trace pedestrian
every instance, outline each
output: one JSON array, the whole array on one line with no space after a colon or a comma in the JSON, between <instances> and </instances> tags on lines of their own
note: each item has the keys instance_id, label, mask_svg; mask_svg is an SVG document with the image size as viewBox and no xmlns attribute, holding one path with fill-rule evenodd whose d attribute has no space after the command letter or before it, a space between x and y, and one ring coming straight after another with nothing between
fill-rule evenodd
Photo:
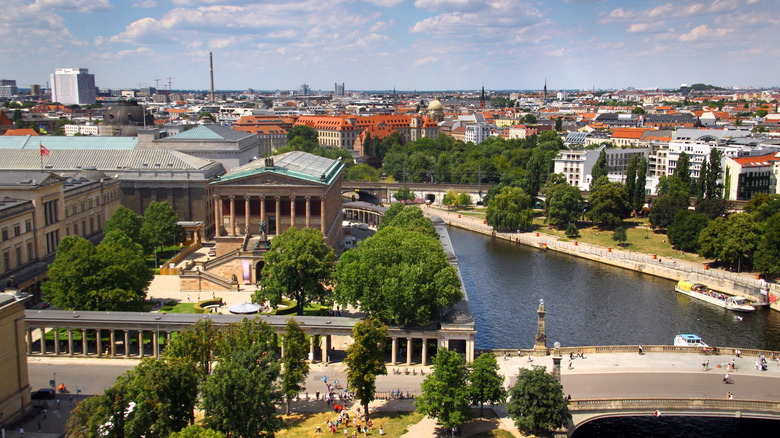
<instances>
[{"instance_id":1,"label":"pedestrian","mask_svg":"<svg viewBox=\"0 0 780 438\"><path fill-rule=\"evenodd\" d=\"M568 369L573 369L572 362L573 361L569 361L568 365Z\"/></svg>"},{"instance_id":2,"label":"pedestrian","mask_svg":"<svg viewBox=\"0 0 780 438\"><path fill-rule=\"evenodd\" d=\"M44 421L47 417L47 409L43 409L42 412Z\"/></svg>"},{"instance_id":3,"label":"pedestrian","mask_svg":"<svg viewBox=\"0 0 780 438\"><path fill-rule=\"evenodd\" d=\"M505 352L504 354L503 359L505 361L507 360L507 356Z\"/></svg>"},{"instance_id":4,"label":"pedestrian","mask_svg":"<svg viewBox=\"0 0 780 438\"><path fill-rule=\"evenodd\" d=\"M570 351L570 360L573 360L574 356L573 358L573 351Z\"/></svg>"},{"instance_id":5,"label":"pedestrian","mask_svg":"<svg viewBox=\"0 0 780 438\"><path fill-rule=\"evenodd\" d=\"M60 404L60 399L56 399L57 410L58 408L59 410Z\"/></svg>"},{"instance_id":6,"label":"pedestrian","mask_svg":"<svg viewBox=\"0 0 780 438\"><path fill-rule=\"evenodd\" d=\"M38 422L38 432L41 432L42 430L42 425L40 419Z\"/></svg>"},{"instance_id":7,"label":"pedestrian","mask_svg":"<svg viewBox=\"0 0 780 438\"><path fill-rule=\"evenodd\" d=\"M640 344L638 348L639 354L640 355L644 354L643 353L643 346L641 345Z\"/></svg>"},{"instance_id":8,"label":"pedestrian","mask_svg":"<svg viewBox=\"0 0 780 438\"><path fill-rule=\"evenodd\" d=\"M382 436L384 435L383 427L381 424L379 427L379 435Z\"/></svg>"},{"instance_id":9,"label":"pedestrian","mask_svg":"<svg viewBox=\"0 0 780 438\"><path fill-rule=\"evenodd\" d=\"M23 437L24 435L24 428L22 427L20 427L19 430L20 437Z\"/></svg>"},{"instance_id":10,"label":"pedestrian","mask_svg":"<svg viewBox=\"0 0 780 438\"><path fill-rule=\"evenodd\" d=\"M731 392L727 392L727 398L728 400L732 400L733 398L733 396Z\"/></svg>"},{"instance_id":11,"label":"pedestrian","mask_svg":"<svg viewBox=\"0 0 780 438\"><path fill-rule=\"evenodd\" d=\"M708 370L708 366L709 360L708 360L702 363L702 369L703 371L707 371Z\"/></svg>"}]
</instances>

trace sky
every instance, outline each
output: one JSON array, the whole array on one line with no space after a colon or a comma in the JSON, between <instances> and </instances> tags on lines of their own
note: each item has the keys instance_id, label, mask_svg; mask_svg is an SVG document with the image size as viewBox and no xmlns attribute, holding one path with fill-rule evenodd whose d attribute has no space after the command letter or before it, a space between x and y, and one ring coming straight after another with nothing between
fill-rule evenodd
<instances>
[{"instance_id":1,"label":"sky","mask_svg":"<svg viewBox=\"0 0 780 438\"><path fill-rule=\"evenodd\" d=\"M99 88L135 88L167 84L170 76L173 89L209 89L209 52L213 52L216 90L257 90L296 89L305 82L314 90L332 90L335 82L345 83L347 90L402 90L541 89L546 78L549 89L672 88L700 82L723 86L778 86L777 73L780 69L780 46L776 43L780 20L779 0L262 0L0 0L0 78L16 80L19 87L46 83L56 67L89 68Z\"/></svg>"}]
</instances>

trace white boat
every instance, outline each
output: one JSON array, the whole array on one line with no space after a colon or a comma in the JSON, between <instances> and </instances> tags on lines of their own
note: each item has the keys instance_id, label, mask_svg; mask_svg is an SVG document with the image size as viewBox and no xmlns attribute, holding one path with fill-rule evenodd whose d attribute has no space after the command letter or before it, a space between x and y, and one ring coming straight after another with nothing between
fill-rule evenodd
<instances>
[{"instance_id":1,"label":"white boat","mask_svg":"<svg viewBox=\"0 0 780 438\"><path fill-rule=\"evenodd\" d=\"M710 290L704 285L685 280L680 280L674 289L678 292L693 297L729 310L741 312L751 312L756 309L748 303L746 298L741 296L731 296Z\"/></svg>"},{"instance_id":2,"label":"white boat","mask_svg":"<svg viewBox=\"0 0 780 438\"><path fill-rule=\"evenodd\" d=\"M699 336L692 334L678 334L674 339L674 346L681 347L709 347L702 340Z\"/></svg>"}]
</instances>

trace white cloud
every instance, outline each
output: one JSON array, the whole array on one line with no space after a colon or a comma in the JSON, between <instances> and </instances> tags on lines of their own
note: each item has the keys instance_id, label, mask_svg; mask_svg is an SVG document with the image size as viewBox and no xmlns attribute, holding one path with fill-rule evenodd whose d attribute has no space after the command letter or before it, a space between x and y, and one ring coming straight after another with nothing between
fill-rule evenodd
<instances>
[{"instance_id":1,"label":"white cloud","mask_svg":"<svg viewBox=\"0 0 780 438\"><path fill-rule=\"evenodd\" d=\"M410 29L410 33L427 33L427 34L476 40L512 39L516 35L526 32L529 27L539 24L545 20L539 10L519 0L495 0L486 2L481 9L471 12L448 12L427 18L414 24Z\"/></svg>"},{"instance_id":2,"label":"white cloud","mask_svg":"<svg viewBox=\"0 0 780 438\"><path fill-rule=\"evenodd\" d=\"M137 57L146 57L154 55L154 51L147 47L139 47L134 49L122 50L114 52L108 52L98 53L97 56L99 59L109 61L121 61L128 58Z\"/></svg>"},{"instance_id":3,"label":"white cloud","mask_svg":"<svg viewBox=\"0 0 780 438\"><path fill-rule=\"evenodd\" d=\"M133 7L144 8L153 8L158 7L159 4L154 0L138 0L134 5L133 3Z\"/></svg>"},{"instance_id":4,"label":"white cloud","mask_svg":"<svg viewBox=\"0 0 780 438\"><path fill-rule=\"evenodd\" d=\"M658 21L660 22L638 23L634 23L630 25L627 30L628 33L637 33L658 32L663 31L664 21Z\"/></svg>"},{"instance_id":5,"label":"white cloud","mask_svg":"<svg viewBox=\"0 0 780 438\"><path fill-rule=\"evenodd\" d=\"M382 32L390 29L395 26L396 23L394 19L392 19L388 21L378 21L371 26L370 31L373 32Z\"/></svg>"},{"instance_id":6,"label":"white cloud","mask_svg":"<svg viewBox=\"0 0 780 438\"><path fill-rule=\"evenodd\" d=\"M728 35L734 30L727 28L710 29L707 23L694 28L688 33L680 35L679 40L683 42L692 42L707 39L718 39Z\"/></svg>"},{"instance_id":7,"label":"white cloud","mask_svg":"<svg viewBox=\"0 0 780 438\"><path fill-rule=\"evenodd\" d=\"M482 0L416 0L415 5L417 8L424 9L431 11L445 12L460 11L472 11L480 9L484 7L486 3L490 3L490 1Z\"/></svg>"},{"instance_id":8,"label":"white cloud","mask_svg":"<svg viewBox=\"0 0 780 438\"><path fill-rule=\"evenodd\" d=\"M437 62L437 58L432 56L427 56L425 57L419 58L414 61L414 66L421 66L435 63Z\"/></svg>"},{"instance_id":9,"label":"white cloud","mask_svg":"<svg viewBox=\"0 0 780 438\"><path fill-rule=\"evenodd\" d=\"M394 7L400 5L405 0L364 0L365 2L373 4L377 6L384 7Z\"/></svg>"},{"instance_id":10,"label":"white cloud","mask_svg":"<svg viewBox=\"0 0 780 438\"><path fill-rule=\"evenodd\" d=\"M36 0L35 4L39 4L42 8L47 10L56 9L64 11L72 12L91 13L101 11L110 10L114 8L110 0Z\"/></svg>"}]
</instances>

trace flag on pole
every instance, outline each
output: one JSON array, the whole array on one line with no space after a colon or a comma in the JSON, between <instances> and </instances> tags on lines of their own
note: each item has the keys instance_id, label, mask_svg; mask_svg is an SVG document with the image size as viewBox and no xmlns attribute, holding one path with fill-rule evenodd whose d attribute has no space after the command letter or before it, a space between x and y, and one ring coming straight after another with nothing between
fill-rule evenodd
<instances>
[{"instance_id":1,"label":"flag on pole","mask_svg":"<svg viewBox=\"0 0 780 438\"><path fill-rule=\"evenodd\" d=\"M43 124L39 124L39 129L40 133L45 134L47 134L47 132Z\"/></svg>"},{"instance_id":2,"label":"flag on pole","mask_svg":"<svg viewBox=\"0 0 780 438\"><path fill-rule=\"evenodd\" d=\"M42 145L40 145L40 153L41 157L45 157L44 156L48 157L50 153L49 150Z\"/></svg>"},{"instance_id":3,"label":"flag on pole","mask_svg":"<svg viewBox=\"0 0 780 438\"><path fill-rule=\"evenodd\" d=\"M659 410L655 410L657 411L654 411L654 415L657 417L660 417L662 415L660 411Z\"/></svg>"}]
</instances>

